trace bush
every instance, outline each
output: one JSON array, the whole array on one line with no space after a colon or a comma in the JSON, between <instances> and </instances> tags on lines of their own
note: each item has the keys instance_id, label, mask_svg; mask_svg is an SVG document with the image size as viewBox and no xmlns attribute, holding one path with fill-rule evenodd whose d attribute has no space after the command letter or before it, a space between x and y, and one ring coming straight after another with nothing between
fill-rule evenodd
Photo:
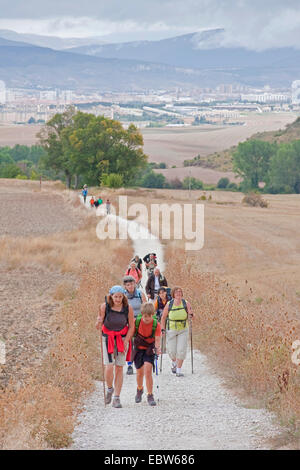
<instances>
[{"instance_id":1,"label":"bush","mask_svg":"<svg viewBox=\"0 0 300 470\"><path fill-rule=\"evenodd\" d=\"M28 179L26 175L22 174L18 174L16 177L16 179L23 180L27 180Z\"/></svg>"},{"instance_id":2,"label":"bush","mask_svg":"<svg viewBox=\"0 0 300 470\"><path fill-rule=\"evenodd\" d=\"M197 179L193 177L185 177L183 181L183 189L188 189L190 188L194 190L201 189L205 188L204 187L204 185L202 181Z\"/></svg>"},{"instance_id":3,"label":"bush","mask_svg":"<svg viewBox=\"0 0 300 470\"><path fill-rule=\"evenodd\" d=\"M237 184L232 182L232 183L229 184L226 189L233 191L238 191L238 186Z\"/></svg>"},{"instance_id":4,"label":"bush","mask_svg":"<svg viewBox=\"0 0 300 470\"><path fill-rule=\"evenodd\" d=\"M152 172L147 173L142 179L141 185L142 187L151 188L163 188L165 185L166 178L162 174L151 171Z\"/></svg>"},{"instance_id":5,"label":"bush","mask_svg":"<svg viewBox=\"0 0 300 470\"><path fill-rule=\"evenodd\" d=\"M118 174L112 173L110 174L104 174L101 179L101 184L103 184L105 186L112 188L119 188L123 186L123 176Z\"/></svg>"},{"instance_id":6,"label":"bush","mask_svg":"<svg viewBox=\"0 0 300 470\"><path fill-rule=\"evenodd\" d=\"M246 194L243 199L242 202L243 204L247 204L249 206L256 207L260 207L264 208L268 207L268 202L262 198L261 194L251 192L253 193Z\"/></svg>"},{"instance_id":7,"label":"bush","mask_svg":"<svg viewBox=\"0 0 300 470\"><path fill-rule=\"evenodd\" d=\"M229 179L227 177L224 177L220 178L220 179L217 184L217 188L222 189L223 189L227 188L230 183Z\"/></svg>"},{"instance_id":8,"label":"bush","mask_svg":"<svg viewBox=\"0 0 300 470\"><path fill-rule=\"evenodd\" d=\"M169 182L171 189L181 189L183 188L183 184L182 183L179 179L180 178L176 178L174 179L169 181Z\"/></svg>"}]
</instances>

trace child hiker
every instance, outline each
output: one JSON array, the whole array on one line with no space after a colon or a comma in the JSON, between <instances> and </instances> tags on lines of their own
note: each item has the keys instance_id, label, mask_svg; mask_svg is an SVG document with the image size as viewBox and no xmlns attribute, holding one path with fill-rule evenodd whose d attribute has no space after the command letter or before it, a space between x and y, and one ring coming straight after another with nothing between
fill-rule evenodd
<instances>
[{"instance_id":1,"label":"child hiker","mask_svg":"<svg viewBox=\"0 0 300 470\"><path fill-rule=\"evenodd\" d=\"M132 356L136 368L137 388L135 399L136 404L142 402L142 396L144 391L143 386L144 376L145 378L147 393L147 401L150 406L155 406L156 404L153 394L153 382L152 373L154 366L155 354L159 355L160 353L161 327L154 315L155 311L152 303L148 302L141 305L141 314L136 318L135 325L135 331L133 355Z\"/></svg>"}]
</instances>

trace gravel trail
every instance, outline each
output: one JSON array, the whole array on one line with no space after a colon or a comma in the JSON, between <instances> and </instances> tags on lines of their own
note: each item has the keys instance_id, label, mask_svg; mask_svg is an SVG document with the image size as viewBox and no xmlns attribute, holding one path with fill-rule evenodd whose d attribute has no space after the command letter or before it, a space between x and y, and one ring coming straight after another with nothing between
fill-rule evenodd
<instances>
[{"instance_id":1,"label":"gravel trail","mask_svg":"<svg viewBox=\"0 0 300 470\"><path fill-rule=\"evenodd\" d=\"M102 382L97 382L95 391L86 401L73 434L73 449L130 450L138 449L157 450L238 449L269 449L268 439L279 435L282 429L274 423L274 416L263 409L245 408L235 396L222 385L222 381L211 369L205 356L198 351L194 351L194 374L191 373L190 351L183 366L184 377L180 378L173 375L170 368L170 361L167 355L163 355L163 370L158 379L159 393L156 388L156 380L154 376L154 396L160 400L157 407L148 406L145 394L142 403L136 404L134 400L136 389L136 377L124 375L124 382L121 394L122 409L115 409L110 405L104 407ZM144 240L133 240L135 253L143 256L150 251L158 252L158 265L163 266L163 254L162 247L158 239ZM127 222L134 230L133 222Z\"/></svg>"}]
</instances>

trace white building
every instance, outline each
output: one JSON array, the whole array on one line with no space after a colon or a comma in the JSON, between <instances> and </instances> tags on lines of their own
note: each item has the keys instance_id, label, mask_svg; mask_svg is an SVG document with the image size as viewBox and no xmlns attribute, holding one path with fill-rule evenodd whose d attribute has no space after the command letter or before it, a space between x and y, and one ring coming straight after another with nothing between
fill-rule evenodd
<instances>
[{"instance_id":1,"label":"white building","mask_svg":"<svg viewBox=\"0 0 300 470\"><path fill-rule=\"evenodd\" d=\"M5 82L0 80L0 104L5 104L6 100L6 87Z\"/></svg>"},{"instance_id":2,"label":"white building","mask_svg":"<svg viewBox=\"0 0 300 470\"><path fill-rule=\"evenodd\" d=\"M296 104L296 105L300 104L300 80L296 80L292 82L292 104Z\"/></svg>"}]
</instances>

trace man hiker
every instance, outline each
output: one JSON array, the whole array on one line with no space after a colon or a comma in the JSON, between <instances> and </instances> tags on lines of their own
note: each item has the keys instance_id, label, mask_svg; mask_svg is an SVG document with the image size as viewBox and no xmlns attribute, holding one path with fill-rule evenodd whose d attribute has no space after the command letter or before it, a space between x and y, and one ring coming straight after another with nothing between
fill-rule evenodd
<instances>
[{"instance_id":1,"label":"man hiker","mask_svg":"<svg viewBox=\"0 0 300 470\"><path fill-rule=\"evenodd\" d=\"M145 294L139 289L136 286L135 278L127 274L123 279L123 283L125 291L125 294L128 300L129 305L132 307L134 314L135 319L141 312L141 307L143 303L147 302ZM127 364L128 364L127 375L133 375L133 367L130 359Z\"/></svg>"},{"instance_id":2,"label":"man hiker","mask_svg":"<svg viewBox=\"0 0 300 470\"><path fill-rule=\"evenodd\" d=\"M84 201L84 205L86 202L86 198L88 193L87 186L88 185L84 185L83 187L82 194Z\"/></svg>"},{"instance_id":3,"label":"man hiker","mask_svg":"<svg viewBox=\"0 0 300 470\"><path fill-rule=\"evenodd\" d=\"M106 212L108 216L110 213L111 207L111 203L109 199L107 199L106 202Z\"/></svg>"},{"instance_id":4,"label":"man hiker","mask_svg":"<svg viewBox=\"0 0 300 470\"><path fill-rule=\"evenodd\" d=\"M181 369L186 356L188 341L188 322L192 320L193 316L191 304L183 298L183 290L179 287L174 287L172 291L172 300L168 302L163 311L161 319L161 330L163 335L166 335L166 343L167 351L172 362L171 371L178 377L183 377L184 375Z\"/></svg>"},{"instance_id":5,"label":"man hiker","mask_svg":"<svg viewBox=\"0 0 300 470\"><path fill-rule=\"evenodd\" d=\"M121 408L120 395L123 382L123 368L126 363L126 352L128 360L131 355L131 339L134 333L135 326L133 309L128 303L124 288L116 284L110 289L109 294L105 302L101 304L99 314L96 325L96 329L101 329L102 333L102 345L105 381L108 387L104 403L109 404L113 397L112 406L116 408Z\"/></svg>"},{"instance_id":6,"label":"man hiker","mask_svg":"<svg viewBox=\"0 0 300 470\"><path fill-rule=\"evenodd\" d=\"M160 355L161 328L159 323L154 316L154 307L152 303L146 303L142 305L141 314L135 319L135 333L133 343L133 351L132 355L137 373L137 390L135 398L135 403L140 403L144 392L143 383L145 378L147 393L147 401L150 406L155 406L156 404L153 394L153 380L152 373L154 366L155 354Z\"/></svg>"},{"instance_id":7,"label":"man hiker","mask_svg":"<svg viewBox=\"0 0 300 470\"><path fill-rule=\"evenodd\" d=\"M166 278L163 276L158 268L154 268L154 273L149 276L146 286L146 293L148 297L148 299L155 300L158 294L158 292L159 288L163 286L167 287L168 285Z\"/></svg>"}]
</instances>

